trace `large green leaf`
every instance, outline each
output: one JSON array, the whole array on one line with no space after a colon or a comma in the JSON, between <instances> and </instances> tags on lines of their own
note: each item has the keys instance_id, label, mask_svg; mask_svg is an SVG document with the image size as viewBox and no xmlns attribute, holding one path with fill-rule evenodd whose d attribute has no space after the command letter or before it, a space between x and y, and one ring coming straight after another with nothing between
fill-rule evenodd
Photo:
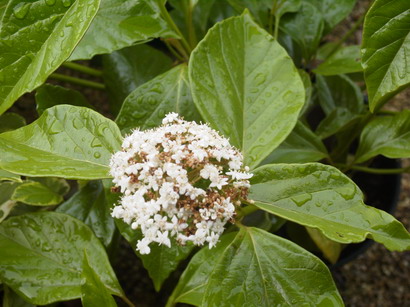
<instances>
[{"instance_id":1,"label":"large green leaf","mask_svg":"<svg viewBox=\"0 0 410 307\"><path fill-rule=\"evenodd\" d=\"M362 64L364 69L366 85L368 91L371 111L377 110L391 97L399 91L410 84L410 55L409 51L410 45L410 1L380 0L376 0L368 12L365 19L364 26L362 48Z\"/></svg>"},{"instance_id":2,"label":"large green leaf","mask_svg":"<svg viewBox=\"0 0 410 307\"><path fill-rule=\"evenodd\" d=\"M169 247L155 243L150 244L151 253L142 255L136 251L136 245L138 240L142 239L142 233L138 230L134 230L127 224L120 220L116 219L115 222L122 236L130 243L136 254L142 261L144 266L147 270L156 290L159 291L163 283L178 266L180 262L186 258L189 255L193 248L193 244L181 246L173 239L171 241L171 247Z\"/></svg>"},{"instance_id":3,"label":"large green leaf","mask_svg":"<svg viewBox=\"0 0 410 307\"><path fill-rule=\"evenodd\" d=\"M178 37L174 32L169 29L165 21L160 17L160 13L156 11L149 5L148 0L102 0L100 8L86 33L70 57L70 60L89 59L98 54L106 54L119 49L130 46L136 43L143 42L158 37Z\"/></svg>"},{"instance_id":4,"label":"large green leaf","mask_svg":"<svg viewBox=\"0 0 410 307\"><path fill-rule=\"evenodd\" d=\"M187 73L187 66L182 64L142 85L132 92L126 99L116 120L122 132L127 133L132 129L138 127L142 129L152 128L160 125L165 115L170 112L176 112L183 116L188 120L195 120L199 121L200 118L195 106L192 101L191 93Z\"/></svg>"},{"instance_id":5,"label":"large green leaf","mask_svg":"<svg viewBox=\"0 0 410 307\"><path fill-rule=\"evenodd\" d=\"M360 47L356 45L351 46L343 47L339 49L333 54L328 57L326 57L325 61L321 63L318 67L313 70L315 73L320 74L326 76L359 72L363 71L360 61ZM335 44L327 44L331 47L335 47Z\"/></svg>"},{"instance_id":6,"label":"large green leaf","mask_svg":"<svg viewBox=\"0 0 410 307\"><path fill-rule=\"evenodd\" d=\"M327 150L320 138L316 135L306 126L302 122L298 122L294 129L284 142L269 155L261 164L278 163L301 163L318 161L328 156Z\"/></svg>"},{"instance_id":7,"label":"large green leaf","mask_svg":"<svg viewBox=\"0 0 410 307\"><path fill-rule=\"evenodd\" d=\"M1 115L0 116L0 133L6 132L7 131L14 130L23 126L26 125L26 121L23 117L16 113L15 113L8 112Z\"/></svg>"},{"instance_id":8,"label":"large green leaf","mask_svg":"<svg viewBox=\"0 0 410 307\"><path fill-rule=\"evenodd\" d=\"M410 110L405 110L394 116L383 116L374 118L371 122L366 125L362 132L360 139L359 147L356 154L355 162L361 163L380 154L390 158L405 158L410 157Z\"/></svg>"},{"instance_id":9,"label":"large green leaf","mask_svg":"<svg viewBox=\"0 0 410 307\"><path fill-rule=\"evenodd\" d=\"M203 118L230 139L231 144L243 150L245 158L245 163L253 168L257 165L284 140L291 131L296 123L300 110L304 103L304 91L303 84L297 71L285 50L266 32L253 22L248 13L238 17L233 17L215 25L193 51L189 65L189 71L194 101Z\"/></svg>"},{"instance_id":10,"label":"large green leaf","mask_svg":"<svg viewBox=\"0 0 410 307\"><path fill-rule=\"evenodd\" d=\"M0 279L30 303L42 305L58 301L74 299L81 297L83 252L86 251L92 261L90 265L110 292L121 297L123 292L110 265L108 258L102 245L85 224L67 215L53 212L41 212L13 217L0 224L0 248L2 252L0 259Z\"/></svg>"},{"instance_id":11,"label":"large green leaf","mask_svg":"<svg viewBox=\"0 0 410 307\"><path fill-rule=\"evenodd\" d=\"M254 200L256 206L271 213L300 224L319 229L326 237L337 242L344 243L360 242L369 237L380 243L384 244L388 249L401 251L410 249L410 235L399 221L390 215L373 207L367 206L363 203L363 194L351 180L337 169L330 166L317 163L307 164L274 164L261 167L254 171L254 175L251 180L252 185L249 197Z\"/></svg>"},{"instance_id":12,"label":"large green leaf","mask_svg":"<svg viewBox=\"0 0 410 307\"><path fill-rule=\"evenodd\" d=\"M221 248L215 253L208 253L208 257L205 261L209 264L210 268L206 269L207 275L195 268L201 265L197 260L207 252L202 250L195 256L182 277L180 283L189 285L175 299L193 304L197 303L202 296L200 306L271 306L294 305L329 306L343 306L342 300L338 292L327 267L317 258L302 248L291 242L271 234L261 229L243 227L231 243ZM193 290L197 293L193 300L189 300ZM192 284L196 284L196 288L192 288ZM181 290L178 285L176 291Z\"/></svg>"},{"instance_id":13,"label":"large green leaf","mask_svg":"<svg viewBox=\"0 0 410 307\"><path fill-rule=\"evenodd\" d=\"M54 176L72 179L92 179L109 178L109 160L113 152L119 150L121 139L120 132L116 124L98 113L86 108L64 105L60 105L46 110L38 120L29 125L13 131L0 134L0 168L22 175L41 177L42 176Z\"/></svg>"},{"instance_id":14,"label":"large green leaf","mask_svg":"<svg viewBox=\"0 0 410 307\"><path fill-rule=\"evenodd\" d=\"M39 1L23 2L19 0L10 0L3 17L0 32L0 78L0 115L6 110L23 94L33 90L44 82L50 74L60 66L69 56L87 29L95 15L101 0L79 1Z\"/></svg>"},{"instance_id":15,"label":"large green leaf","mask_svg":"<svg viewBox=\"0 0 410 307\"><path fill-rule=\"evenodd\" d=\"M321 11L326 23L325 26L325 31L328 32L333 28L340 22L349 15L353 8L357 0L336 0L338 1L330 0L303 0L314 4L317 8L317 9Z\"/></svg>"},{"instance_id":16,"label":"large green leaf","mask_svg":"<svg viewBox=\"0 0 410 307\"><path fill-rule=\"evenodd\" d=\"M84 257L82 267L82 279L81 292L82 290L81 301L83 306L86 307L102 306L107 307L113 307L117 306L117 305L108 288L107 289L97 272L92 268L90 259L85 250L84 252Z\"/></svg>"},{"instance_id":17,"label":"large green leaf","mask_svg":"<svg viewBox=\"0 0 410 307\"><path fill-rule=\"evenodd\" d=\"M310 62L318 47L321 39L324 27L324 22L322 14L315 6L308 2L302 2L301 9L296 13L283 16L280 25L281 30L292 37L299 47L301 49L302 55L306 62Z\"/></svg>"},{"instance_id":18,"label":"large green leaf","mask_svg":"<svg viewBox=\"0 0 410 307\"><path fill-rule=\"evenodd\" d=\"M48 84L45 84L36 90L35 98L37 106L37 111L40 116L46 109L47 109L56 105L67 104L76 106L80 106L87 107L93 109L93 106L89 104L85 97L81 93L77 91L72 89L68 89L60 86Z\"/></svg>"},{"instance_id":19,"label":"large green leaf","mask_svg":"<svg viewBox=\"0 0 410 307\"><path fill-rule=\"evenodd\" d=\"M16 188L11 198L11 200L20 202L31 205L40 206L47 206L59 204L63 201L63 197L56 193L46 186L38 182L24 182Z\"/></svg>"},{"instance_id":20,"label":"large green leaf","mask_svg":"<svg viewBox=\"0 0 410 307\"><path fill-rule=\"evenodd\" d=\"M114 113L118 113L125 98L134 90L139 86L160 74L165 72L171 68L172 63L171 59L162 52L145 44L143 45L138 45L122 49L111 54L103 56L103 73L110 101L110 106Z\"/></svg>"},{"instance_id":21,"label":"large green leaf","mask_svg":"<svg viewBox=\"0 0 410 307\"><path fill-rule=\"evenodd\" d=\"M109 198L106 194L106 192L101 181L90 181L68 200L59 206L56 211L68 214L82 221L92 229L94 233L107 248L113 241L115 230L116 229L114 221L110 214L110 209L112 205Z\"/></svg>"}]
</instances>

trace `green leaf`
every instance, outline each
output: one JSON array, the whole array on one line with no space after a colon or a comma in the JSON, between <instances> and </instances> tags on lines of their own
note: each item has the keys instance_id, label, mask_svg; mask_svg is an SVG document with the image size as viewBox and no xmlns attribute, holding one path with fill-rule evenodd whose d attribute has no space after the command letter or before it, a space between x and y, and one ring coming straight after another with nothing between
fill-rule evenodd
<instances>
[{"instance_id":1,"label":"green leaf","mask_svg":"<svg viewBox=\"0 0 410 307\"><path fill-rule=\"evenodd\" d=\"M356 154L355 162L360 163L364 162L378 155L383 155L389 158L405 158L410 157L410 110L405 110L393 116L382 116L374 118L371 122L366 125L362 132L360 139L359 147Z\"/></svg>"},{"instance_id":2,"label":"green leaf","mask_svg":"<svg viewBox=\"0 0 410 307\"><path fill-rule=\"evenodd\" d=\"M210 249L208 247L204 247L192 257L187 267L180 278L179 281L172 294L169 298L166 307L174 306L177 302L191 304L196 306L200 306L205 288L210 274L211 274L216 262L220 259L227 246L231 244L238 232L230 233L222 236L220 240L214 248Z\"/></svg>"},{"instance_id":3,"label":"green leaf","mask_svg":"<svg viewBox=\"0 0 410 307\"><path fill-rule=\"evenodd\" d=\"M283 16L281 20L280 27L281 30L292 37L302 51L302 55L306 62L309 63L318 48L322 35L324 27L324 21L321 13L315 6L308 2L302 2L301 9L296 13Z\"/></svg>"},{"instance_id":4,"label":"green leaf","mask_svg":"<svg viewBox=\"0 0 410 307\"><path fill-rule=\"evenodd\" d=\"M318 136L313 133L309 128L299 121L291 133L282 144L269 155L261 164L278 163L301 163L318 161L328 156L327 150L326 148Z\"/></svg>"},{"instance_id":5,"label":"green leaf","mask_svg":"<svg viewBox=\"0 0 410 307\"><path fill-rule=\"evenodd\" d=\"M360 89L357 84L356 84L345 75L326 76L317 75L316 77L319 102L327 117L321 122L316 131L316 132L320 137L325 138L335 133L351 124L359 118L364 109L364 100Z\"/></svg>"},{"instance_id":6,"label":"green leaf","mask_svg":"<svg viewBox=\"0 0 410 307\"><path fill-rule=\"evenodd\" d=\"M192 101L187 72L187 66L182 64L142 85L132 92L126 99L116 120L122 132L127 134L132 129L138 127L142 129L152 128L161 125L162 120L167 113L172 112L176 112L183 116L188 120L195 120L199 121L200 117Z\"/></svg>"},{"instance_id":7,"label":"green leaf","mask_svg":"<svg viewBox=\"0 0 410 307\"><path fill-rule=\"evenodd\" d=\"M2 57L0 61L0 115L6 110L22 95L33 90L44 82L50 74L60 66L69 56L87 29L95 15L100 4L100 0L91 0L86 3L78 0L72 3L67 1L49 1L23 2L19 0L10 0L3 17L0 32L0 53Z\"/></svg>"},{"instance_id":8,"label":"green leaf","mask_svg":"<svg viewBox=\"0 0 410 307\"><path fill-rule=\"evenodd\" d=\"M64 105L59 105L46 110L39 119L29 125L11 132L0 134L0 168L18 174L37 177L52 176L74 179L92 179L109 178L109 160L112 154L120 148L121 136L118 127L111 121L98 113L86 108Z\"/></svg>"},{"instance_id":9,"label":"green leaf","mask_svg":"<svg viewBox=\"0 0 410 307\"><path fill-rule=\"evenodd\" d=\"M194 101L203 118L230 139L230 143L243 151L245 158L245 164L254 167L258 164L284 140L291 131L296 123L299 112L304 103L304 91L303 84L297 71L287 53L269 34L254 23L248 14L237 17L233 17L215 25L192 53L189 65L189 73Z\"/></svg>"},{"instance_id":10,"label":"green leaf","mask_svg":"<svg viewBox=\"0 0 410 307\"><path fill-rule=\"evenodd\" d=\"M346 176L338 170L330 166L317 163L307 164L274 164L261 167L254 171L254 175L251 180L251 188L249 198L254 200L256 206L271 213L305 226L319 229L325 236L336 242L345 243L361 242L367 238L371 238L380 243L384 244L388 249L401 251L410 249L410 235L405 229L402 224L389 214L373 207L367 206L363 203L363 195L356 185Z\"/></svg>"},{"instance_id":11,"label":"green leaf","mask_svg":"<svg viewBox=\"0 0 410 307\"><path fill-rule=\"evenodd\" d=\"M327 76L360 72L363 70L361 65L360 58L360 46L353 45L353 46L342 47L329 57L316 68L312 71L316 73L325 76ZM334 47L334 44L330 45Z\"/></svg>"},{"instance_id":12,"label":"green leaf","mask_svg":"<svg viewBox=\"0 0 410 307\"><path fill-rule=\"evenodd\" d=\"M8 217L11 212L15 207L18 203L15 201L11 200L11 198L15 190L21 183L17 182L0 182L0 223Z\"/></svg>"},{"instance_id":13,"label":"green leaf","mask_svg":"<svg viewBox=\"0 0 410 307\"><path fill-rule=\"evenodd\" d=\"M35 305L33 305L24 301L24 300L8 287L4 285L3 302L3 307L35 307Z\"/></svg>"},{"instance_id":14,"label":"green leaf","mask_svg":"<svg viewBox=\"0 0 410 307\"><path fill-rule=\"evenodd\" d=\"M74 217L80 220L89 226L104 245L106 247L110 246L113 241L116 227L113 219L110 214L110 209L112 204L109 198L106 194L106 192L101 181L90 181L68 200L59 206L56 210L58 212L65 213Z\"/></svg>"},{"instance_id":15,"label":"green leaf","mask_svg":"<svg viewBox=\"0 0 410 307\"><path fill-rule=\"evenodd\" d=\"M22 182L21 177L18 175L0 169L0 181L7 180L7 181Z\"/></svg>"},{"instance_id":16,"label":"green leaf","mask_svg":"<svg viewBox=\"0 0 410 307\"><path fill-rule=\"evenodd\" d=\"M410 46L410 1L376 0L367 13L364 24L362 48L362 61L367 89L369 96L369 103L371 111L377 110L391 97L410 84L410 66L409 62L410 58L409 50Z\"/></svg>"},{"instance_id":17,"label":"green leaf","mask_svg":"<svg viewBox=\"0 0 410 307\"><path fill-rule=\"evenodd\" d=\"M325 33L328 33L332 29L340 22L348 16L354 7L357 0L340 0L336 1L332 0L304 0L315 5L317 9L321 11L324 19L325 19Z\"/></svg>"},{"instance_id":18,"label":"green leaf","mask_svg":"<svg viewBox=\"0 0 410 307\"><path fill-rule=\"evenodd\" d=\"M103 73L110 101L110 106L116 115L119 111L123 102L128 95L139 86L160 74L165 72L171 68L172 62L170 58L156 49L144 44L122 49L111 54L103 56Z\"/></svg>"},{"instance_id":19,"label":"green leaf","mask_svg":"<svg viewBox=\"0 0 410 307\"><path fill-rule=\"evenodd\" d=\"M305 71L306 70L300 69L298 71L304 86L305 90L305 102L301 111L298 118L302 118L308 110L312 107L313 101L312 97L313 91L313 87L310 74Z\"/></svg>"},{"instance_id":20,"label":"green leaf","mask_svg":"<svg viewBox=\"0 0 410 307\"><path fill-rule=\"evenodd\" d=\"M70 57L70 61L81 59L89 59L98 54L107 54L119 49L150 40L157 37L178 37L175 33L169 29L165 21L161 19L159 12L153 9L147 0L103 0L99 10L86 33Z\"/></svg>"},{"instance_id":21,"label":"green leaf","mask_svg":"<svg viewBox=\"0 0 410 307\"><path fill-rule=\"evenodd\" d=\"M109 290L111 294L122 296L123 292L111 267L103 246L86 225L79 221L67 215L53 212L42 212L13 217L0 224L0 248L2 252L0 259L0 278L7 285L26 300L34 304L43 305L58 301L69 300L81 297L83 251L85 250L92 261L91 266L103 283Z\"/></svg>"},{"instance_id":22,"label":"green leaf","mask_svg":"<svg viewBox=\"0 0 410 307\"><path fill-rule=\"evenodd\" d=\"M324 236L319 230L314 228L309 227L305 227L310 237L315 243L322 253L325 258L331 262L329 263L335 264L339 258L340 254L342 251L342 244L333 241Z\"/></svg>"},{"instance_id":23,"label":"green leaf","mask_svg":"<svg viewBox=\"0 0 410 307\"><path fill-rule=\"evenodd\" d=\"M0 116L0 133L2 133L8 131L14 130L21 127L26 125L26 120L21 116L19 114L13 113L8 112L1 115Z\"/></svg>"},{"instance_id":24,"label":"green leaf","mask_svg":"<svg viewBox=\"0 0 410 307\"><path fill-rule=\"evenodd\" d=\"M84 251L84 256L82 266L82 271L81 276L83 281L81 287L82 294L81 295L81 301L83 306L86 307L102 306L107 307L116 307L117 305L109 290L99 276L90 265L91 263L86 251Z\"/></svg>"},{"instance_id":25,"label":"green leaf","mask_svg":"<svg viewBox=\"0 0 410 307\"><path fill-rule=\"evenodd\" d=\"M138 240L142 239L142 233L138 230L134 230L127 224L120 220L116 219L115 222L121 234L130 244L138 257L142 260L143 264L154 284L156 291L160 290L163 283L176 268L178 267L179 263L187 257L193 249L193 245L179 246L175 239L172 239L170 248L166 246L155 243L150 244L151 253L149 254L142 255L136 251L136 245Z\"/></svg>"},{"instance_id":26,"label":"green leaf","mask_svg":"<svg viewBox=\"0 0 410 307\"><path fill-rule=\"evenodd\" d=\"M48 187L38 182L24 182L16 188L10 200L12 200L35 206L44 206L57 205L63 201L63 197L49 189Z\"/></svg>"},{"instance_id":27,"label":"green leaf","mask_svg":"<svg viewBox=\"0 0 410 307\"><path fill-rule=\"evenodd\" d=\"M35 98L37 106L37 113L40 115L47 109L56 105L66 104L70 105L86 107L93 109L95 108L91 105L90 105L84 96L79 92L75 90L65 88L60 86L48 84L45 84L36 90Z\"/></svg>"},{"instance_id":28,"label":"green leaf","mask_svg":"<svg viewBox=\"0 0 410 307\"><path fill-rule=\"evenodd\" d=\"M51 191L62 196L66 195L69 191L70 190L70 186L67 181L61 178L49 177L33 177L29 180L38 182L48 187Z\"/></svg>"}]
</instances>

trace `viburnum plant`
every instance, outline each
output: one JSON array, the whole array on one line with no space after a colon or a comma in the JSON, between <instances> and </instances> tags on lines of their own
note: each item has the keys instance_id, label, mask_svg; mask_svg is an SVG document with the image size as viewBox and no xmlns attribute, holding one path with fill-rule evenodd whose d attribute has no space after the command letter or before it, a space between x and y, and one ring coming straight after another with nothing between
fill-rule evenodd
<instances>
[{"instance_id":1,"label":"viburnum plant","mask_svg":"<svg viewBox=\"0 0 410 307\"><path fill-rule=\"evenodd\" d=\"M265 306L288 305L343 306L342 301L326 264L311 252L275 232L285 224L300 224L329 262L336 262L343 245L372 239L395 251L410 250L410 235L400 222L386 212L364 205L364 194L349 177L354 170L376 173L398 173L408 169L374 169L371 162L378 155L394 158L410 157L410 114L407 110L397 113L381 109L387 101L410 83L408 46L410 34L409 1L376 0L365 16L362 46L343 46L344 42L362 23L364 14L341 40L328 43L325 36L352 11L355 1L279 0L248 1L236 0L81 0L0 0L0 241L0 275L4 307L19 304L43 305L80 298L84 306L116 306L113 294L133 306L122 289L112 268L120 234L128 241L148 272L157 292L178 267L183 273L168 300L168 306L184 303L199 306ZM30 125L20 114L22 102L14 103L28 92L34 92L38 116ZM88 100L79 91L61 86L70 83L108 93L109 106ZM367 86L368 102L364 97L360 84ZM65 75L70 71L78 71L79 76ZM76 60L91 60L86 66Z\"/></svg>"}]
</instances>

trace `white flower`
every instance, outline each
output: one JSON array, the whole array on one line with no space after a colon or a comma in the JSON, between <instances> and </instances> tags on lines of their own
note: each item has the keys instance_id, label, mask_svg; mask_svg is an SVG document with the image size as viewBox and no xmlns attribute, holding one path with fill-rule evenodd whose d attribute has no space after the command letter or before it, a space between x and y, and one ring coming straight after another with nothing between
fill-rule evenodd
<instances>
[{"instance_id":1,"label":"white flower","mask_svg":"<svg viewBox=\"0 0 410 307\"><path fill-rule=\"evenodd\" d=\"M151 250L149 246L152 242L170 247L172 237L179 244L189 244L202 245L208 242L210 248L214 247L217 243L226 223L234 221L236 208L247 195L251 175L248 168L242 166L243 157L240 152L230 145L228 141L207 125L184 121L175 113L170 113L163 120L163 125L155 129L143 131L135 130L123 140L122 150L113 155L110 162L110 172L117 190L124 194L120 202L112 209L112 216L122 220L134 229L140 228L143 236L137 243L137 250L142 254L148 254Z\"/></svg>"}]
</instances>

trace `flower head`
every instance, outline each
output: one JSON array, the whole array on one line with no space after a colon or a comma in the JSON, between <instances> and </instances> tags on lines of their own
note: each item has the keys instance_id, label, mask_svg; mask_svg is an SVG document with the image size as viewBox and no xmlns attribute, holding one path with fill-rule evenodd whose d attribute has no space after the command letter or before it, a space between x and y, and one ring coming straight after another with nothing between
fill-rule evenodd
<instances>
[{"instance_id":1,"label":"flower head","mask_svg":"<svg viewBox=\"0 0 410 307\"><path fill-rule=\"evenodd\" d=\"M196 245L208 243L210 248L216 245L226 223L234 221L237 203L247 198L250 174L248 168L242 165L243 158L240 152L229 144L229 141L207 125L183 120L175 113L169 113L163 120L163 125L157 128L144 131L136 130L124 139L121 150L113 155L110 162L110 172L117 190L124 194L121 200L112 210L112 216L123 220L134 229L140 228L144 238L138 242L137 249L142 255L150 252L149 244L153 242L171 247L171 237L181 244L192 242Z\"/></svg>"}]
</instances>

